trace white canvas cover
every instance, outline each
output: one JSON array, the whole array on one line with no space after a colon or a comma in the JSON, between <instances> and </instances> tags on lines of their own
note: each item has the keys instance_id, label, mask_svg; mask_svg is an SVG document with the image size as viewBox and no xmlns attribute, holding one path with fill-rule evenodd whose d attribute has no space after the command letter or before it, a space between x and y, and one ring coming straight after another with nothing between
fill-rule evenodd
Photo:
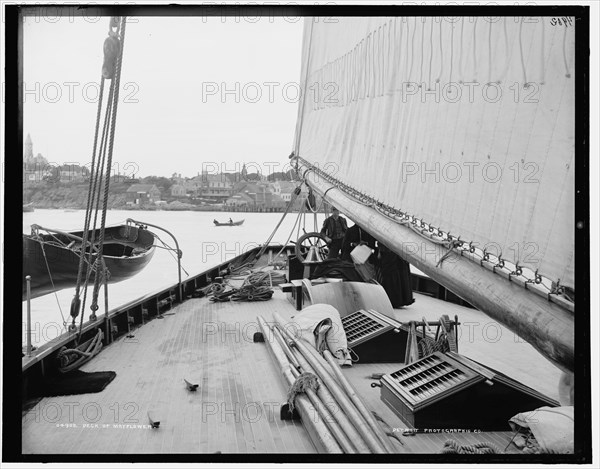
<instances>
[{"instance_id":1,"label":"white canvas cover","mask_svg":"<svg viewBox=\"0 0 600 469\"><path fill-rule=\"evenodd\" d=\"M315 328L324 320L328 319L331 320L331 326L326 335L326 341L327 347L337 360L340 365L351 365L346 335L343 326L340 315L337 309L328 304L319 303L304 308L299 312L292 316L291 323L295 327L288 329L290 331L295 330L296 335L305 339L316 349L316 343L314 333Z\"/></svg>"},{"instance_id":2,"label":"white canvas cover","mask_svg":"<svg viewBox=\"0 0 600 469\"><path fill-rule=\"evenodd\" d=\"M573 406L554 407L542 407L533 411L520 413L516 415L509 420L509 424L514 431L525 429L530 429L543 452L565 454L574 452L574 410Z\"/></svg>"}]
</instances>

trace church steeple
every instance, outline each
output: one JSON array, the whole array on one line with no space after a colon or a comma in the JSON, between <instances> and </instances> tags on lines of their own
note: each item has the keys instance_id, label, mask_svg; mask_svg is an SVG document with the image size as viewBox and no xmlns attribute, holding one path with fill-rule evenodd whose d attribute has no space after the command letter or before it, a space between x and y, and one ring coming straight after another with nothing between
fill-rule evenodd
<instances>
[{"instance_id":1,"label":"church steeple","mask_svg":"<svg viewBox=\"0 0 600 469\"><path fill-rule=\"evenodd\" d=\"M32 140L29 133L27 136L24 145L24 160L27 161L33 159L33 145Z\"/></svg>"},{"instance_id":2,"label":"church steeple","mask_svg":"<svg viewBox=\"0 0 600 469\"><path fill-rule=\"evenodd\" d=\"M247 180L247 171L245 163L244 162L243 167L241 172L242 180L245 181Z\"/></svg>"}]
</instances>

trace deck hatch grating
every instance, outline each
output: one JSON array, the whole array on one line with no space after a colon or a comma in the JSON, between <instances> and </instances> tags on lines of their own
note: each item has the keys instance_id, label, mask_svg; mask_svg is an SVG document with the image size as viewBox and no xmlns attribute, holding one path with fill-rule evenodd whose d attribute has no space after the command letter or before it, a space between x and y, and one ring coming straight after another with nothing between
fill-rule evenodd
<instances>
[{"instance_id":1,"label":"deck hatch grating","mask_svg":"<svg viewBox=\"0 0 600 469\"><path fill-rule=\"evenodd\" d=\"M342 318L342 323L347 339L349 347L353 347L359 343L363 342L379 335L393 328L390 324L384 322L379 318L364 310L359 310Z\"/></svg>"},{"instance_id":2,"label":"deck hatch grating","mask_svg":"<svg viewBox=\"0 0 600 469\"><path fill-rule=\"evenodd\" d=\"M389 375L393 386L398 392L414 404L420 404L452 392L473 380L477 379L478 375L455 361L449 359L443 355L437 353L423 358Z\"/></svg>"}]
</instances>

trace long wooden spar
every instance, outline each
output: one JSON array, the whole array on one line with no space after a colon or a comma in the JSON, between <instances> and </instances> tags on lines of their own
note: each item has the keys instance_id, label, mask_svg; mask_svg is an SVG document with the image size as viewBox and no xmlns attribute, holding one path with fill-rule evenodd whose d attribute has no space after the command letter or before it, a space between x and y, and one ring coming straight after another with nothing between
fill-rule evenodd
<instances>
[{"instance_id":1,"label":"long wooden spar","mask_svg":"<svg viewBox=\"0 0 600 469\"><path fill-rule=\"evenodd\" d=\"M574 367L574 314L561 307L499 276L470 260L459 256L453 256L452 261L438 264L439 258L440 246L414 232L409 228L390 220L372 208L361 204L309 169L304 176L310 187L376 238L403 258L437 282L512 331L532 345L538 351L562 370L572 372Z\"/></svg>"}]
</instances>

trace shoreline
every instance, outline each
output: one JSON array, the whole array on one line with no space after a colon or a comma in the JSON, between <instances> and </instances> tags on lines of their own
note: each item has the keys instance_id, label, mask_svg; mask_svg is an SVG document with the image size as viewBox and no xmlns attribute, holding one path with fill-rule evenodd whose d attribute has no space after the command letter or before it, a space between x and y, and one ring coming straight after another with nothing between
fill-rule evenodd
<instances>
[{"instance_id":1,"label":"shoreline","mask_svg":"<svg viewBox=\"0 0 600 469\"><path fill-rule=\"evenodd\" d=\"M130 211L135 212L139 211L146 212L157 212L161 211L166 212L175 212L179 211L184 212L201 212L244 213L284 213L286 209L264 209L242 210L238 210L232 207L222 208L211 207L209 208L192 208L188 207L182 208L169 208L159 207L155 208L149 207L130 208L124 207L115 207L106 209L109 211ZM33 210L25 210L21 213L35 213L35 210L53 210L69 212L84 211L86 208L62 207L34 207ZM287 211L289 213L298 213L301 211L295 209ZM322 211L318 211L319 214L324 214L327 212Z\"/></svg>"}]
</instances>

